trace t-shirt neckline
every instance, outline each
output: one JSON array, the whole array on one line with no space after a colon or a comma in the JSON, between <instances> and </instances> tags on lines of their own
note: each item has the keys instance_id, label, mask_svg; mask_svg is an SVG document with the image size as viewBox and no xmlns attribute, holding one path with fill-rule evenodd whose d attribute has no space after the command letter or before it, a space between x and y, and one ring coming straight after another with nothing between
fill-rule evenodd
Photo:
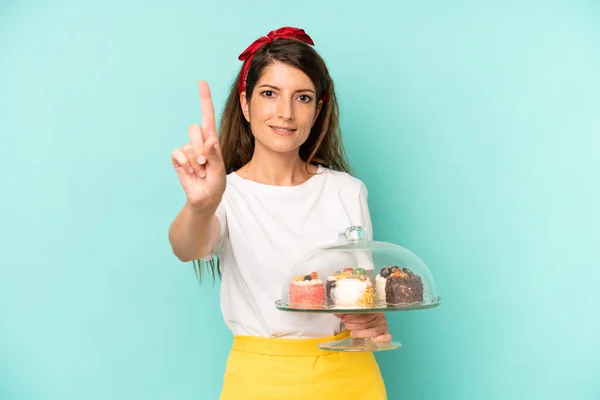
<instances>
[{"instance_id":1,"label":"t-shirt neckline","mask_svg":"<svg viewBox=\"0 0 600 400\"><path fill-rule=\"evenodd\" d=\"M235 171L230 174L232 178L241 183L245 185L254 189L259 190L266 192L277 193L291 193L300 191L310 186L320 178L327 169L318 164L316 173L304 182L298 185L287 186L273 185L260 183L252 180L243 178Z\"/></svg>"}]
</instances>

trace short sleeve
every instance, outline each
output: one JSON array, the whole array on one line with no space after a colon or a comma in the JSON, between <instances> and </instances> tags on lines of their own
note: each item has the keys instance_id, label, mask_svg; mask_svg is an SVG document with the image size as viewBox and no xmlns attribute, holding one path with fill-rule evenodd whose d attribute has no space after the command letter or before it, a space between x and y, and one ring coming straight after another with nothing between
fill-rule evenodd
<instances>
[{"instance_id":1,"label":"short sleeve","mask_svg":"<svg viewBox=\"0 0 600 400\"><path fill-rule=\"evenodd\" d=\"M360 182L358 200L361 225L367 230L367 240L373 240L372 223L368 203L368 192L364 183ZM373 258L370 251L358 251L353 253L355 260L354 260L357 266L363 268L368 271L371 271L375 269Z\"/></svg>"},{"instance_id":2,"label":"short sleeve","mask_svg":"<svg viewBox=\"0 0 600 400\"><path fill-rule=\"evenodd\" d=\"M360 182L359 199L359 204L362 222L363 226L367 231L367 236L368 240L373 240L373 229L372 224L368 202L368 191L365 184L362 182Z\"/></svg>"},{"instance_id":3,"label":"short sleeve","mask_svg":"<svg viewBox=\"0 0 600 400\"><path fill-rule=\"evenodd\" d=\"M219 236L216 243L215 247L212 252L211 252L201 259L203 261L208 261L212 260L216 256L218 256L223 246L225 238L227 237L227 220L225 199L224 197L216 210L215 215L219 222Z\"/></svg>"}]
</instances>

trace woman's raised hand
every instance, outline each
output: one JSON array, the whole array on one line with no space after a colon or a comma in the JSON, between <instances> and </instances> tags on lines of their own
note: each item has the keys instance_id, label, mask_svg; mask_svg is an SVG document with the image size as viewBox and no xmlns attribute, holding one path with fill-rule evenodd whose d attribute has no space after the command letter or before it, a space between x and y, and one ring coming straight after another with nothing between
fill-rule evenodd
<instances>
[{"instance_id":1,"label":"woman's raised hand","mask_svg":"<svg viewBox=\"0 0 600 400\"><path fill-rule=\"evenodd\" d=\"M199 90L202 115L202 126L194 124L187 129L190 141L172 152L172 163L177 173L190 205L201 208L217 208L221 201L226 185L226 173L216 129L213 105L208 85L204 80L198 84Z\"/></svg>"}]
</instances>

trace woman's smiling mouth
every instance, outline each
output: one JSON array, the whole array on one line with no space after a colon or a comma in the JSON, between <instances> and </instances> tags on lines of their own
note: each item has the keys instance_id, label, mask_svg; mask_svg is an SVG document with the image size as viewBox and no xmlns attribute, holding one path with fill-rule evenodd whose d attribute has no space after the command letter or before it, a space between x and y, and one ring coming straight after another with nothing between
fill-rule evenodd
<instances>
[{"instance_id":1,"label":"woman's smiling mouth","mask_svg":"<svg viewBox=\"0 0 600 400\"><path fill-rule=\"evenodd\" d=\"M296 131L296 129L279 127L275 126L270 126L274 133L278 135L286 136L291 135Z\"/></svg>"}]
</instances>

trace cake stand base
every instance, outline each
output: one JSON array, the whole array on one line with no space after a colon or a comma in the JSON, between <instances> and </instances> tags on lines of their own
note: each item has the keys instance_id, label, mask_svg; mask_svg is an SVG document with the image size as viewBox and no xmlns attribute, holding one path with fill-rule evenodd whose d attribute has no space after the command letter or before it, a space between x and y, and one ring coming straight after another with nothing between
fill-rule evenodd
<instances>
[{"instance_id":1,"label":"cake stand base","mask_svg":"<svg viewBox=\"0 0 600 400\"><path fill-rule=\"evenodd\" d=\"M393 341L387 342L376 342L369 338L345 338L347 339L325 342L316 345L323 350L345 352L371 352L392 350L402 347L401 343Z\"/></svg>"}]
</instances>

